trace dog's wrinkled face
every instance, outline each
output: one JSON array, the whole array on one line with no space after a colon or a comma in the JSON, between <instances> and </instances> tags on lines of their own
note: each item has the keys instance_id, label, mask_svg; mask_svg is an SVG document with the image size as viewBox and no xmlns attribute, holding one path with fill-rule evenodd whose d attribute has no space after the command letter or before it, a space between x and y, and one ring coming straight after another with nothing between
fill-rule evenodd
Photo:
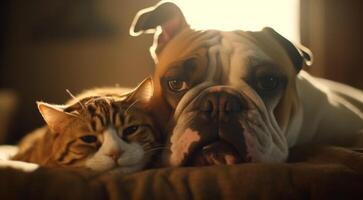
<instances>
[{"instance_id":1,"label":"dog's wrinkled face","mask_svg":"<svg viewBox=\"0 0 363 200\"><path fill-rule=\"evenodd\" d=\"M211 30L205 31L192 30L187 24L179 9L174 4L168 3L157 5L153 10L142 11L134 23L134 31L145 31L158 25L162 27L157 31L154 44L156 67L154 78L156 96L161 97L157 100L165 107L172 120L168 122L170 149L166 157L166 164L174 166L188 165L232 164L244 162L280 162L286 159L288 152L288 140L289 124L296 123L291 120L298 112L298 102L296 96L295 81L296 73L301 67L303 59L298 50L290 43L268 27L260 32L245 32L241 31L225 32Z\"/></svg>"}]
</instances>

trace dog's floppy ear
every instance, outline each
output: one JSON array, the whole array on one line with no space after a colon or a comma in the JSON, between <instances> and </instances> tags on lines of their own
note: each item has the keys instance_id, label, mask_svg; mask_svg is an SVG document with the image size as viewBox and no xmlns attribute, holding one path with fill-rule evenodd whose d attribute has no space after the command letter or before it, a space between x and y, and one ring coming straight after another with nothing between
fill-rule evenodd
<instances>
[{"instance_id":1,"label":"dog's floppy ear","mask_svg":"<svg viewBox=\"0 0 363 200\"><path fill-rule=\"evenodd\" d=\"M262 31L269 33L273 38L277 40L286 51L288 55L292 61L295 68L298 73L301 70L304 65L310 66L311 65L313 61L313 57L311 51L307 48L301 45L297 46L292 43L284 37L271 28L269 27L265 27Z\"/></svg>"},{"instance_id":2,"label":"dog's floppy ear","mask_svg":"<svg viewBox=\"0 0 363 200\"><path fill-rule=\"evenodd\" d=\"M138 12L135 17L131 26L130 31L130 35L137 36L143 33L148 33L155 34L154 43L160 51L160 47L165 44L177 34L181 30L188 25L182 12L179 7L175 4L171 2L161 2L153 7L143 9ZM160 30L157 28L160 27Z\"/></svg>"},{"instance_id":3,"label":"dog's floppy ear","mask_svg":"<svg viewBox=\"0 0 363 200\"><path fill-rule=\"evenodd\" d=\"M183 27L187 25L185 18L180 9L177 5L171 2L161 2L155 6L143 9L138 12L135 17L131 26L130 31L131 36L137 36L143 33L154 33L157 26L161 26L166 35L167 34L171 36Z\"/></svg>"}]
</instances>

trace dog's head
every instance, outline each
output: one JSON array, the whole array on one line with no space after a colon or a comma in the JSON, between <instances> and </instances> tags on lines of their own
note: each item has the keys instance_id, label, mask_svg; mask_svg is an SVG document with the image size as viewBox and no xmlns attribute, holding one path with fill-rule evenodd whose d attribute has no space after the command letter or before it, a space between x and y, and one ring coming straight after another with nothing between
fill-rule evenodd
<instances>
[{"instance_id":1,"label":"dog's head","mask_svg":"<svg viewBox=\"0 0 363 200\"><path fill-rule=\"evenodd\" d=\"M165 118L160 117L169 128L170 151L167 155L166 163L173 166L188 165L231 164L243 162L280 162L286 159L288 152L288 141L289 133L297 131L299 120L299 105L295 83L296 75L305 63L311 63L311 57L308 50L298 48L271 28L266 28L258 32L235 31L227 32L212 30L197 31L190 28L181 11L175 4L167 2L140 11L135 18L131 30L131 35L138 35L142 33L154 33L154 43L151 48L151 52L156 64L154 76L155 90L154 95L158 104L157 109Z\"/></svg>"}]
</instances>

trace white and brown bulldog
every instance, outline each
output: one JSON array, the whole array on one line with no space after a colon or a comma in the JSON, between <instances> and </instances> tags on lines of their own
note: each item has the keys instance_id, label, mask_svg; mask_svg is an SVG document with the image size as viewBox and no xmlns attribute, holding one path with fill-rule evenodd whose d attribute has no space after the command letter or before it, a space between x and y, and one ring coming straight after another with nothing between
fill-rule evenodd
<instances>
[{"instance_id":1,"label":"white and brown bulldog","mask_svg":"<svg viewBox=\"0 0 363 200\"><path fill-rule=\"evenodd\" d=\"M192 29L187 23L180 9L173 3L165 2L138 12L130 31L135 36L144 33L154 33L154 42L151 52L156 64L154 76L154 107L160 122L164 123L167 132L166 141L170 146L166 158L166 164L171 166L192 165L231 164L245 162L283 162L287 159L290 148L296 145L318 143L341 145L353 145L363 128L363 92L345 85L316 78L301 70L304 64L312 63L312 58L307 48L298 48L271 28L265 28L260 32L238 31L225 32L214 30L197 31Z\"/></svg>"}]
</instances>

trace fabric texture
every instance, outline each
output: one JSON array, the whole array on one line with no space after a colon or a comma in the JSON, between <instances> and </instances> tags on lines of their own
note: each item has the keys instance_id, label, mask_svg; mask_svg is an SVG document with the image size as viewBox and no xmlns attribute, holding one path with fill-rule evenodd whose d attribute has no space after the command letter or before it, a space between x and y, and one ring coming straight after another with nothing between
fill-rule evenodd
<instances>
[{"instance_id":1,"label":"fabric texture","mask_svg":"<svg viewBox=\"0 0 363 200\"><path fill-rule=\"evenodd\" d=\"M193 167L177 168L169 168L146 170L135 174L125 175L118 173L110 173L95 175L84 170L56 169L39 168L30 173L11 167L0 167L0 199L7 199L360 199L363 195L363 154L358 150L352 150L335 147L323 147L315 148L309 147L309 149L296 149L291 152L290 163L280 164L260 164L254 163L229 166Z\"/></svg>"}]
</instances>

